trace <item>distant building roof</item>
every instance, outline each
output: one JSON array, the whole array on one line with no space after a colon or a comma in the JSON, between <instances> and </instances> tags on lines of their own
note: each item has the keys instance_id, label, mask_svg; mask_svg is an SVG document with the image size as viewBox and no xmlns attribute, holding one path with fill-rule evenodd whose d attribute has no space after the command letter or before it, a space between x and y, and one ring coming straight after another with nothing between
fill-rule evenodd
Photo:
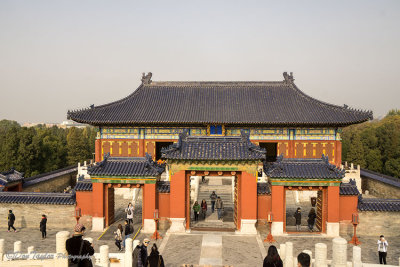
<instances>
[{"instance_id":1,"label":"distant building roof","mask_svg":"<svg viewBox=\"0 0 400 267\"><path fill-rule=\"evenodd\" d=\"M242 131L242 136L238 137L216 137L204 136L198 137L192 136L188 136L186 132L180 134L178 142L171 145L167 148L162 149L162 158L169 159L194 160L261 160L265 159L266 150L251 143L249 139L249 136Z\"/></svg>"},{"instance_id":2,"label":"distant building roof","mask_svg":"<svg viewBox=\"0 0 400 267\"><path fill-rule=\"evenodd\" d=\"M75 193L50 193L28 192L0 192L0 203L10 203L33 204L44 204L67 205L71 205L75 204Z\"/></svg>"},{"instance_id":3,"label":"distant building roof","mask_svg":"<svg viewBox=\"0 0 400 267\"><path fill-rule=\"evenodd\" d=\"M362 195L359 195L358 205L358 209L361 211L377 211L396 212L400 212L400 199L381 199L367 198L363 198Z\"/></svg>"},{"instance_id":4,"label":"distant building roof","mask_svg":"<svg viewBox=\"0 0 400 267\"><path fill-rule=\"evenodd\" d=\"M5 186L9 183L18 182L24 180L23 173L17 171L13 168L12 167L9 171L5 171L0 173L0 185Z\"/></svg>"},{"instance_id":5,"label":"distant building roof","mask_svg":"<svg viewBox=\"0 0 400 267\"><path fill-rule=\"evenodd\" d=\"M77 166L70 166L68 167L67 167L49 172L26 178L24 178L23 183L23 187L25 188L39 183L46 182L50 180L54 179L66 174L77 172Z\"/></svg>"},{"instance_id":6,"label":"distant building roof","mask_svg":"<svg viewBox=\"0 0 400 267\"><path fill-rule=\"evenodd\" d=\"M357 188L355 180L351 179L350 180L348 183L341 183L340 186L340 195L359 195L360 193Z\"/></svg>"},{"instance_id":7,"label":"distant building roof","mask_svg":"<svg viewBox=\"0 0 400 267\"><path fill-rule=\"evenodd\" d=\"M266 164L264 169L267 176L273 178L287 178L291 179L302 178L325 179L342 179L345 175L345 171L336 167L335 165L329 163L328 157L323 155L321 159L310 159L288 158L283 158L283 154L277 158L277 161L269 164Z\"/></svg>"},{"instance_id":8,"label":"distant building roof","mask_svg":"<svg viewBox=\"0 0 400 267\"><path fill-rule=\"evenodd\" d=\"M376 172L365 169L361 169L360 172L361 177L364 177L376 180L380 182L394 186L400 188L400 178L393 177L388 175L386 175Z\"/></svg>"},{"instance_id":9,"label":"distant building roof","mask_svg":"<svg viewBox=\"0 0 400 267\"><path fill-rule=\"evenodd\" d=\"M152 82L150 73L136 91L121 100L99 106L92 105L87 109L68 111L68 118L77 122L95 125L121 125L144 124L217 124L244 125L296 126L344 126L362 122L372 119L372 112L352 109L345 106L339 106L326 103L313 98L302 92L294 83L293 75L284 74L284 81L268 82Z\"/></svg>"},{"instance_id":10,"label":"distant building roof","mask_svg":"<svg viewBox=\"0 0 400 267\"><path fill-rule=\"evenodd\" d=\"M136 176L159 176L165 169L165 165L160 165L153 161L150 155L146 154L146 157L109 157L109 154L105 156L103 161L91 167L89 167L88 172L91 176L129 176L127 177Z\"/></svg>"}]
</instances>

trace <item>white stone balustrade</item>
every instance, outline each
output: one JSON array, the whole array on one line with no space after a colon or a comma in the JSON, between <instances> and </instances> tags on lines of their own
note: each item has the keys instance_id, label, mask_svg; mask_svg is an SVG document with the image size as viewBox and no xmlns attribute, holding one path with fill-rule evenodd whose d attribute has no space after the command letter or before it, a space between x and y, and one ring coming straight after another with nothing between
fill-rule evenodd
<instances>
[{"instance_id":1,"label":"white stone balustrade","mask_svg":"<svg viewBox=\"0 0 400 267\"><path fill-rule=\"evenodd\" d=\"M327 267L327 245L323 243L319 243L315 244L315 259L314 266L317 267Z\"/></svg>"},{"instance_id":2,"label":"white stone balustrade","mask_svg":"<svg viewBox=\"0 0 400 267\"><path fill-rule=\"evenodd\" d=\"M361 252L361 248L357 246L353 246L353 254L352 263L353 267L362 267Z\"/></svg>"},{"instance_id":3,"label":"white stone balustrade","mask_svg":"<svg viewBox=\"0 0 400 267\"><path fill-rule=\"evenodd\" d=\"M291 242L286 242L285 245L285 262L284 266L287 267L292 267L293 265L293 243Z\"/></svg>"},{"instance_id":4,"label":"white stone balustrade","mask_svg":"<svg viewBox=\"0 0 400 267\"><path fill-rule=\"evenodd\" d=\"M14 243L14 253L18 253L22 252L22 243L21 241L17 241L15 242Z\"/></svg>"},{"instance_id":5,"label":"white stone balustrade","mask_svg":"<svg viewBox=\"0 0 400 267\"><path fill-rule=\"evenodd\" d=\"M0 262L4 261L3 260L4 252L5 251L4 244L4 239L0 239Z\"/></svg>"},{"instance_id":6,"label":"white stone balustrade","mask_svg":"<svg viewBox=\"0 0 400 267\"><path fill-rule=\"evenodd\" d=\"M347 267L347 242L344 238L338 237L337 237L332 240L332 267Z\"/></svg>"},{"instance_id":7,"label":"white stone balustrade","mask_svg":"<svg viewBox=\"0 0 400 267\"><path fill-rule=\"evenodd\" d=\"M54 261L56 267L61 267L68 266L68 262L66 246L66 240L70 237L70 233L67 231L61 231L56 234L56 255Z\"/></svg>"},{"instance_id":8,"label":"white stone balustrade","mask_svg":"<svg viewBox=\"0 0 400 267\"><path fill-rule=\"evenodd\" d=\"M284 261L285 260L286 252L286 245L284 244L280 244L280 249L279 254L281 255L281 259Z\"/></svg>"},{"instance_id":9,"label":"white stone balustrade","mask_svg":"<svg viewBox=\"0 0 400 267\"><path fill-rule=\"evenodd\" d=\"M101 246L100 247L100 265L103 267L108 267L110 266L109 255L109 249L108 245L103 245Z\"/></svg>"},{"instance_id":10,"label":"white stone balustrade","mask_svg":"<svg viewBox=\"0 0 400 267\"><path fill-rule=\"evenodd\" d=\"M135 247L135 243L138 243L136 239L133 243L132 238L127 238L126 241L125 245L124 262L124 267L131 267L132 265L132 256L133 248Z\"/></svg>"}]
</instances>

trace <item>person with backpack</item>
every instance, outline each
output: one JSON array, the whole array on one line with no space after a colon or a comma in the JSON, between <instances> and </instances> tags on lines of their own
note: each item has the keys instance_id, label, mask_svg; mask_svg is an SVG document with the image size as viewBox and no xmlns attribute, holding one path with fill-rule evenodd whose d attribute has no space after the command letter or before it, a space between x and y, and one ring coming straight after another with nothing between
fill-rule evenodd
<instances>
[{"instance_id":1,"label":"person with backpack","mask_svg":"<svg viewBox=\"0 0 400 267\"><path fill-rule=\"evenodd\" d=\"M15 217L15 216L12 211L13 210L9 210L8 219L8 232L10 232L10 228L11 228L15 231L13 232L17 232L16 228L14 227Z\"/></svg>"},{"instance_id":2,"label":"person with backpack","mask_svg":"<svg viewBox=\"0 0 400 267\"><path fill-rule=\"evenodd\" d=\"M123 242L123 246L125 249L125 243L127 238L129 238L134 231L133 225L128 223L128 220L125 220L125 236Z\"/></svg>"},{"instance_id":3,"label":"person with backpack","mask_svg":"<svg viewBox=\"0 0 400 267\"><path fill-rule=\"evenodd\" d=\"M115 236L115 244L118 248L119 251L123 251L122 250L121 246L122 238L123 229L121 224L118 224L118 227L116 231L114 232Z\"/></svg>"},{"instance_id":4,"label":"person with backpack","mask_svg":"<svg viewBox=\"0 0 400 267\"><path fill-rule=\"evenodd\" d=\"M308 220L307 220L310 233L311 232L313 232L313 229L316 217L316 213L314 208L311 208L311 209L308 215Z\"/></svg>"},{"instance_id":5,"label":"person with backpack","mask_svg":"<svg viewBox=\"0 0 400 267\"><path fill-rule=\"evenodd\" d=\"M47 235L46 230L47 219L46 214L45 216L43 213L42 218L40 222L40 230L42 234L42 239L45 239L46 237L46 233Z\"/></svg>"},{"instance_id":6,"label":"person with backpack","mask_svg":"<svg viewBox=\"0 0 400 267\"><path fill-rule=\"evenodd\" d=\"M133 203L129 203L127 209L126 207L125 211L127 215L127 219L129 224L131 224L132 223L133 225L133 220L134 208L132 204Z\"/></svg>"},{"instance_id":7,"label":"person with backpack","mask_svg":"<svg viewBox=\"0 0 400 267\"><path fill-rule=\"evenodd\" d=\"M151 249L151 252L148 258L147 259L147 266L152 267L164 267L164 261L162 256L159 252L156 244L154 243Z\"/></svg>"},{"instance_id":8,"label":"person with backpack","mask_svg":"<svg viewBox=\"0 0 400 267\"><path fill-rule=\"evenodd\" d=\"M83 239L84 232L86 229L84 225L77 223L74 229L74 233L72 237L66 240L66 248L68 255L68 266L73 267L71 266L82 267L92 267L93 265L90 257L94 254L94 250L93 245L88 241Z\"/></svg>"},{"instance_id":9,"label":"person with backpack","mask_svg":"<svg viewBox=\"0 0 400 267\"><path fill-rule=\"evenodd\" d=\"M201 211L202 209L203 219L207 218L206 217L207 209L207 203L205 199L203 199L201 203Z\"/></svg>"},{"instance_id":10,"label":"person with backpack","mask_svg":"<svg viewBox=\"0 0 400 267\"><path fill-rule=\"evenodd\" d=\"M222 219L224 211L224 208L222 199L218 196L216 203L216 205L215 205L217 210L218 216L218 220Z\"/></svg>"}]
</instances>

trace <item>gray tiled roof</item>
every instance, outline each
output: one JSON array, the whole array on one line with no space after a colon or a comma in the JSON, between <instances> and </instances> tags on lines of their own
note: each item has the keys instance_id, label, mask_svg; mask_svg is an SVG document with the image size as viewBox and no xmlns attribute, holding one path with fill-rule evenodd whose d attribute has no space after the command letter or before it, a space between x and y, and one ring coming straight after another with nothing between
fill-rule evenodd
<instances>
[{"instance_id":1,"label":"gray tiled roof","mask_svg":"<svg viewBox=\"0 0 400 267\"><path fill-rule=\"evenodd\" d=\"M345 171L338 168L334 165L329 163L328 157L325 157L323 154L321 159L309 159L287 158L283 158L283 155L278 157L277 161L269 165L265 165L264 169L267 176L273 178L303 178L326 179L340 179L344 177Z\"/></svg>"},{"instance_id":2,"label":"gray tiled roof","mask_svg":"<svg viewBox=\"0 0 400 267\"><path fill-rule=\"evenodd\" d=\"M158 192L163 193L170 193L170 182L168 181L161 181L157 182L157 188Z\"/></svg>"},{"instance_id":3,"label":"gray tiled roof","mask_svg":"<svg viewBox=\"0 0 400 267\"><path fill-rule=\"evenodd\" d=\"M0 185L6 186L5 185L8 183L16 182L20 181L24 179L23 174L23 173L16 171L13 167L11 170L3 172L0 173Z\"/></svg>"},{"instance_id":4,"label":"gray tiled roof","mask_svg":"<svg viewBox=\"0 0 400 267\"><path fill-rule=\"evenodd\" d=\"M88 169L88 173L92 176L158 176L164 171L165 167L164 165L159 165L151 159L150 155L146 154L146 157L109 157L109 154L105 156L103 161L93 166Z\"/></svg>"},{"instance_id":5,"label":"gray tiled roof","mask_svg":"<svg viewBox=\"0 0 400 267\"><path fill-rule=\"evenodd\" d=\"M91 191L93 190L92 186L92 182L90 181L78 181L75 186L74 189L76 191Z\"/></svg>"},{"instance_id":6,"label":"gray tiled roof","mask_svg":"<svg viewBox=\"0 0 400 267\"><path fill-rule=\"evenodd\" d=\"M359 195L358 205L358 209L361 211L379 211L396 212L400 212L400 199L382 199L366 198L362 198L362 195Z\"/></svg>"},{"instance_id":7,"label":"gray tiled roof","mask_svg":"<svg viewBox=\"0 0 400 267\"><path fill-rule=\"evenodd\" d=\"M360 193L357 188L355 180L351 179L350 179L349 183L341 183L340 186L340 195L359 195Z\"/></svg>"},{"instance_id":8,"label":"gray tiled roof","mask_svg":"<svg viewBox=\"0 0 400 267\"><path fill-rule=\"evenodd\" d=\"M92 106L87 109L72 111L68 111L68 118L78 122L96 125L121 125L144 124L204 124L253 125L286 126L343 126L362 122L372 119L372 112L352 109L345 106L332 105L315 99L307 95L297 88L290 76L284 74L285 80L276 82L147 82L140 85L138 89L128 96L118 101L99 106Z\"/></svg>"},{"instance_id":9,"label":"gray tiled roof","mask_svg":"<svg viewBox=\"0 0 400 267\"><path fill-rule=\"evenodd\" d=\"M251 143L248 136L242 130L242 136L238 137L220 137L200 136L202 137L187 136L187 132L180 134L178 143L176 143L162 150L162 157L166 159L198 160L261 160L265 159L266 150Z\"/></svg>"},{"instance_id":10,"label":"gray tiled roof","mask_svg":"<svg viewBox=\"0 0 400 267\"><path fill-rule=\"evenodd\" d=\"M257 183L257 194L260 195L270 195L271 193L270 187L268 183Z\"/></svg>"},{"instance_id":11,"label":"gray tiled roof","mask_svg":"<svg viewBox=\"0 0 400 267\"><path fill-rule=\"evenodd\" d=\"M361 169L360 172L361 177L363 178L367 178L376 180L380 182L394 186L400 188L400 178L398 178L386 175L372 171L365 169Z\"/></svg>"},{"instance_id":12,"label":"gray tiled roof","mask_svg":"<svg viewBox=\"0 0 400 267\"><path fill-rule=\"evenodd\" d=\"M35 204L44 204L67 205L71 205L75 204L75 193L52 193L30 192L0 192L0 203L12 203Z\"/></svg>"},{"instance_id":13,"label":"gray tiled roof","mask_svg":"<svg viewBox=\"0 0 400 267\"><path fill-rule=\"evenodd\" d=\"M40 183L48 181L59 177L63 175L72 173L76 172L78 168L74 165L75 166L71 166L64 168L41 174L27 178L24 178L23 185L24 188L27 187Z\"/></svg>"}]
</instances>

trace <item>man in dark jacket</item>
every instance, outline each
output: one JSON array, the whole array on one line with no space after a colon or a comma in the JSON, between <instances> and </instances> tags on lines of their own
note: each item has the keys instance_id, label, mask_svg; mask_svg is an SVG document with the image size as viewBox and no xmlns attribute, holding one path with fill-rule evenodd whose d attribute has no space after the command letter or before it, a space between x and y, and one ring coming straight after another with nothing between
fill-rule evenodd
<instances>
[{"instance_id":1,"label":"man in dark jacket","mask_svg":"<svg viewBox=\"0 0 400 267\"><path fill-rule=\"evenodd\" d=\"M17 232L17 231L13 225L14 225L15 220L15 216L12 211L13 210L9 210L8 219L8 232L10 232L10 228L11 228L15 231L13 232Z\"/></svg>"},{"instance_id":2,"label":"man in dark jacket","mask_svg":"<svg viewBox=\"0 0 400 267\"><path fill-rule=\"evenodd\" d=\"M40 222L40 230L42 234L42 239L45 239L47 234L46 231L47 218L46 215L45 216L43 213L42 218Z\"/></svg>"},{"instance_id":3,"label":"man in dark jacket","mask_svg":"<svg viewBox=\"0 0 400 267\"><path fill-rule=\"evenodd\" d=\"M150 240L146 238L142 241L144 242L140 245L137 245L136 248L134 248L132 255L132 267L146 267L147 265L147 261L148 255L147 248L150 242Z\"/></svg>"},{"instance_id":4,"label":"man in dark jacket","mask_svg":"<svg viewBox=\"0 0 400 267\"><path fill-rule=\"evenodd\" d=\"M301 207L297 208L297 210L294 215L296 222L296 229L297 231L301 231L301 208L299 208Z\"/></svg>"},{"instance_id":5,"label":"man in dark jacket","mask_svg":"<svg viewBox=\"0 0 400 267\"><path fill-rule=\"evenodd\" d=\"M127 220L125 220L125 231L124 229L125 236L123 242L123 246L125 249L125 243L127 238L129 238L134 231L133 225L128 223L130 222Z\"/></svg>"},{"instance_id":6,"label":"man in dark jacket","mask_svg":"<svg viewBox=\"0 0 400 267\"><path fill-rule=\"evenodd\" d=\"M88 241L83 239L85 228L82 224L77 224L75 227L73 236L66 241L66 249L68 253L69 264L78 263L78 267L92 267L93 265L90 256L94 255L94 250L93 245Z\"/></svg>"}]
</instances>

